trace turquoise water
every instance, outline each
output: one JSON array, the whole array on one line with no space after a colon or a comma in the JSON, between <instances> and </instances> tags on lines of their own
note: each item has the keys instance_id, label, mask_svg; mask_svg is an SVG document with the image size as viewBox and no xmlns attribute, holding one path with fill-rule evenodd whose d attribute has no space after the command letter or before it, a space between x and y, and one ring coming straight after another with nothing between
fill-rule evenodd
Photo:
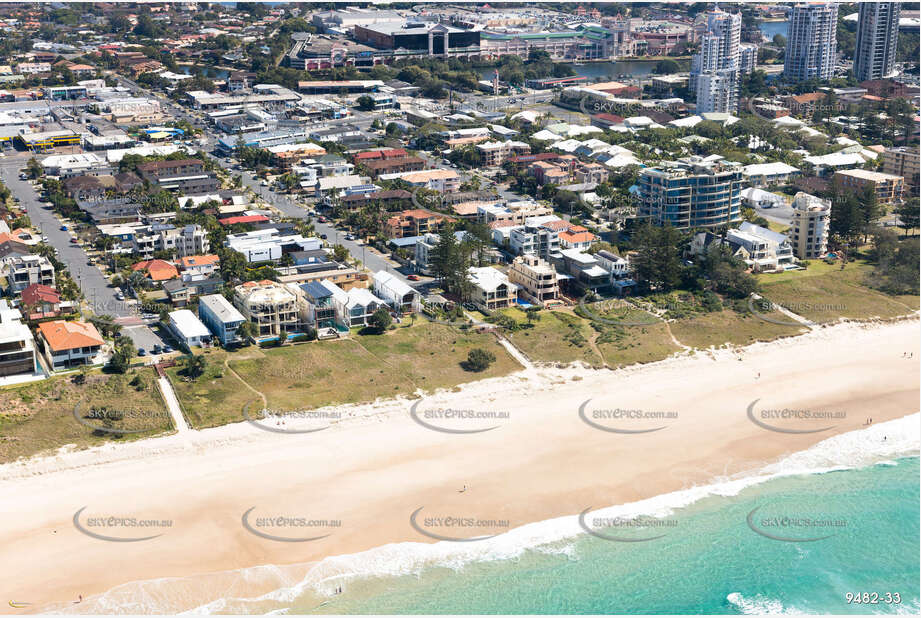
<instances>
[{"instance_id":1,"label":"turquoise water","mask_svg":"<svg viewBox=\"0 0 921 618\"><path fill-rule=\"evenodd\" d=\"M665 533L663 538L646 542L613 542L585 535L521 554L517 559L469 563L460 569L432 568L415 575L351 580L343 593L329 598L306 592L286 607L292 613L484 613L702 613L721 614L794 612L815 613L918 613L919 601L919 458L905 458L864 468L780 478L746 488L734 496L705 498L668 516L675 525L652 534L645 530L616 534L620 537L631 534L647 537ZM900 593L902 605L850 605L844 600L847 592ZM801 526L778 529L769 526L772 517L815 518L836 523L834 527ZM752 525L777 536L801 539L832 535L822 540L789 542L770 539L751 530L746 517L757 507Z\"/></svg>"}]
</instances>

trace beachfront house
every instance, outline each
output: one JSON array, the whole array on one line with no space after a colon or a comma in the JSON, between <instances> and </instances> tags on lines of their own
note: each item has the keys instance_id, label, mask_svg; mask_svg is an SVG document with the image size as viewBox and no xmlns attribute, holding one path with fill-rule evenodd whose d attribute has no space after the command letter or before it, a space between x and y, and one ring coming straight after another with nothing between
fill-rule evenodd
<instances>
[{"instance_id":1,"label":"beachfront house","mask_svg":"<svg viewBox=\"0 0 921 618\"><path fill-rule=\"evenodd\" d=\"M200 297L198 307L199 318L214 336L225 346L238 341L237 329L247 320L223 295L213 294Z\"/></svg>"},{"instance_id":2,"label":"beachfront house","mask_svg":"<svg viewBox=\"0 0 921 618\"><path fill-rule=\"evenodd\" d=\"M395 311L404 313L416 311L420 306L421 296L416 290L396 276L386 271L377 271L373 277L373 290L376 295L383 300Z\"/></svg>"}]
</instances>

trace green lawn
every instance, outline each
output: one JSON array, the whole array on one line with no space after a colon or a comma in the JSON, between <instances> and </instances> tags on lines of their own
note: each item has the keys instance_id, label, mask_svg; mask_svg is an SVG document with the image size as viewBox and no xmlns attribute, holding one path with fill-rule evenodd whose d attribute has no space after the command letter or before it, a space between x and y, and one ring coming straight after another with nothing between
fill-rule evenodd
<instances>
[{"instance_id":1,"label":"green lawn","mask_svg":"<svg viewBox=\"0 0 921 618\"><path fill-rule=\"evenodd\" d=\"M84 384L75 384L73 374L59 376L22 386L5 388L0 391L0 463L55 450L66 445L73 445L80 450L114 441L124 441L151 436L172 430L170 417L156 385L156 375L151 368L131 369L126 375L107 375L95 370L88 373ZM79 404L78 415L89 425L138 433L118 434L95 430L80 423L74 416L74 408ZM143 381L135 386L129 383L138 376Z\"/></svg>"},{"instance_id":2,"label":"green lawn","mask_svg":"<svg viewBox=\"0 0 921 618\"><path fill-rule=\"evenodd\" d=\"M704 349L714 346L718 347L726 343L737 345L746 345L760 341L768 341L779 338L799 334L808 329L804 326L782 325L763 320L749 312L739 312L732 309L725 309L721 311L697 314L693 316L676 320L670 323L671 330L675 337L683 344L691 347ZM793 320L778 312L761 312L766 316L782 322Z\"/></svg>"},{"instance_id":3,"label":"green lawn","mask_svg":"<svg viewBox=\"0 0 921 618\"><path fill-rule=\"evenodd\" d=\"M604 362L590 344L590 340L594 333L587 321L571 313L559 310L539 312L540 319L533 321L532 326L506 334L511 342L534 362L556 362L565 364L580 361L594 367L600 367ZM521 325L527 325L526 313L514 307L502 310L503 314L513 318Z\"/></svg>"},{"instance_id":4,"label":"green lawn","mask_svg":"<svg viewBox=\"0 0 921 618\"><path fill-rule=\"evenodd\" d=\"M866 263L853 262L841 270L839 265L830 266L812 262L807 271L787 274L800 274L794 277L781 275L782 279L761 278L763 297L817 323L834 322L841 318L860 319L879 318L886 319L906 314L918 307L918 298L911 296L891 296L868 287L865 282L872 272L872 267Z\"/></svg>"},{"instance_id":5,"label":"green lawn","mask_svg":"<svg viewBox=\"0 0 921 618\"><path fill-rule=\"evenodd\" d=\"M497 343L493 335L474 332L467 333L449 326L418 319L414 325L407 323L383 334L367 334L336 341L319 341L268 349L246 348L229 356L223 351L210 354L206 375L192 382L183 380L178 367L169 370L179 397L194 427L213 426L242 419L242 408L248 402L259 398L223 367L223 359L228 358L230 367L244 380L266 396L269 408L281 410L309 409L334 404L372 401L377 398L452 387L464 382L505 375L519 369L520 365ZM476 346L495 353L496 361L485 371L477 373L466 371L461 365L470 350Z\"/></svg>"},{"instance_id":6,"label":"green lawn","mask_svg":"<svg viewBox=\"0 0 921 618\"><path fill-rule=\"evenodd\" d=\"M579 313L591 318L590 325L599 334L595 343L609 366L618 367L661 360L680 350L672 340L665 322L655 315L637 308L624 300L613 299L587 305L587 311L579 309Z\"/></svg>"},{"instance_id":7,"label":"green lawn","mask_svg":"<svg viewBox=\"0 0 921 618\"><path fill-rule=\"evenodd\" d=\"M239 380L229 373L224 365L224 361L230 354L220 349L212 349L203 353L208 362L204 374L193 381L184 377L181 364L166 370L189 423L194 428L199 429L221 425L242 420L242 409L245 404L259 397L243 386ZM242 350L241 355L262 355L258 348L253 347ZM256 409L261 408L261 403Z\"/></svg>"}]
</instances>

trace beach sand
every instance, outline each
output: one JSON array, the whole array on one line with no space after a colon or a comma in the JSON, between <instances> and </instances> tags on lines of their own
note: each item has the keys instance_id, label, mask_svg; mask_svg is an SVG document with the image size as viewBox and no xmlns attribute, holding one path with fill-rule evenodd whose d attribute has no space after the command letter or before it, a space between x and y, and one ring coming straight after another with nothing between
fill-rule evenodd
<instances>
[{"instance_id":1,"label":"beach sand","mask_svg":"<svg viewBox=\"0 0 921 618\"><path fill-rule=\"evenodd\" d=\"M23 613L99 594L127 582L168 577L189 577L261 565L295 565L401 541L436 542L410 525L410 514L422 507L416 523L430 533L458 538L497 533L527 523L650 497L749 472L836 434L919 411L919 321L914 319L885 324L841 324L771 343L683 355L653 364L614 371L577 368L532 368L504 378L480 381L429 397L336 408L343 419L321 432L294 434L269 433L248 423L0 465L0 579L6 598L33 605L23 610L3 605L3 612ZM302 575L302 565L292 573L232 583L237 596L259 594ZM92 527L88 518L109 516L172 521L163 527ZM278 516L341 521L339 526L260 526L258 518ZM438 419L424 412L435 409L507 413L507 418ZM832 419L768 418L762 409L841 413ZM85 507L77 522L91 532L123 538L162 534L155 539L136 542L106 542L79 532L73 514ZM254 507L247 522L261 532L289 538L329 535L311 542L283 542L259 537L242 526L243 513ZM428 517L448 517L508 521L476 526L436 526ZM496 428L478 433L444 433L425 428L410 418L410 406L418 401L417 415L426 423L459 430ZM595 410L638 410L659 418L607 418ZM780 428L813 433L787 433L768 430L751 421L746 411L754 400L755 420ZM580 418L579 407L587 400L585 418L603 427L630 431L657 429L646 433L619 433L596 428ZM317 427L317 421L286 419L284 428ZM201 601L190 598L170 604L173 609L191 609ZM212 575L216 587L223 585L221 575Z\"/></svg>"}]
</instances>

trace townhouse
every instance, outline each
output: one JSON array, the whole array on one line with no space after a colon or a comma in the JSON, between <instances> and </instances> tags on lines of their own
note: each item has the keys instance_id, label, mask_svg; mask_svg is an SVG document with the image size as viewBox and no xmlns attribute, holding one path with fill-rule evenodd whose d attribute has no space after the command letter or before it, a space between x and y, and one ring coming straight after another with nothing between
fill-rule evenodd
<instances>
[{"instance_id":1,"label":"townhouse","mask_svg":"<svg viewBox=\"0 0 921 618\"><path fill-rule=\"evenodd\" d=\"M421 307L421 296L419 292L396 276L386 271L378 271L372 277L374 295L385 301L396 312L404 313L416 311Z\"/></svg>"}]
</instances>

